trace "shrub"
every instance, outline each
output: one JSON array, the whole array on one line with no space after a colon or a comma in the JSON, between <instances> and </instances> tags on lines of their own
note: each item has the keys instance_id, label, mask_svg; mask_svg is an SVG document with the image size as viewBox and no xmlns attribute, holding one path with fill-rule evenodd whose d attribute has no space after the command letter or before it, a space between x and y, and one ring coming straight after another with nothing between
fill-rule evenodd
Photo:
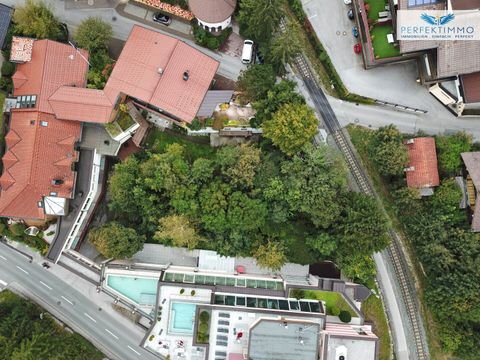
<instances>
[{"instance_id":1,"label":"shrub","mask_svg":"<svg viewBox=\"0 0 480 360\"><path fill-rule=\"evenodd\" d=\"M195 290L191 290L191 294L190 292L191 296L195 296L196 293Z\"/></svg>"},{"instance_id":2,"label":"shrub","mask_svg":"<svg viewBox=\"0 0 480 360\"><path fill-rule=\"evenodd\" d=\"M12 225L11 224L10 229L11 233L15 236L23 236L25 229L26 231L26 226L22 223L16 223Z\"/></svg>"},{"instance_id":3,"label":"shrub","mask_svg":"<svg viewBox=\"0 0 480 360\"><path fill-rule=\"evenodd\" d=\"M185 290L185 289L182 288L180 291L180 294L184 294Z\"/></svg>"},{"instance_id":4,"label":"shrub","mask_svg":"<svg viewBox=\"0 0 480 360\"><path fill-rule=\"evenodd\" d=\"M290 296L297 299L301 299L305 298L305 291L302 289L292 289L290 292Z\"/></svg>"},{"instance_id":5,"label":"shrub","mask_svg":"<svg viewBox=\"0 0 480 360\"><path fill-rule=\"evenodd\" d=\"M12 63L8 61L4 61L2 64L1 69L1 75L6 77L10 77L14 74L15 70L15 65Z\"/></svg>"},{"instance_id":6,"label":"shrub","mask_svg":"<svg viewBox=\"0 0 480 360\"><path fill-rule=\"evenodd\" d=\"M332 305L329 310L330 314L330 315L335 316L339 316L340 312L340 310L336 305Z\"/></svg>"},{"instance_id":7,"label":"shrub","mask_svg":"<svg viewBox=\"0 0 480 360\"><path fill-rule=\"evenodd\" d=\"M301 24L302 23L303 23L305 19L305 14L300 0L289 0L288 2L292 11Z\"/></svg>"},{"instance_id":8,"label":"shrub","mask_svg":"<svg viewBox=\"0 0 480 360\"><path fill-rule=\"evenodd\" d=\"M13 90L13 83L11 78L2 76L0 79L0 89L6 91L4 92L11 93Z\"/></svg>"},{"instance_id":9,"label":"shrub","mask_svg":"<svg viewBox=\"0 0 480 360\"><path fill-rule=\"evenodd\" d=\"M200 322L202 323L206 323L208 322L210 318L210 314L206 311L202 311L199 316Z\"/></svg>"},{"instance_id":10,"label":"shrub","mask_svg":"<svg viewBox=\"0 0 480 360\"><path fill-rule=\"evenodd\" d=\"M153 341L153 340L155 337L153 334L151 336L150 334L149 341Z\"/></svg>"},{"instance_id":11,"label":"shrub","mask_svg":"<svg viewBox=\"0 0 480 360\"><path fill-rule=\"evenodd\" d=\"M351 320L351 315L348 311L342 310L339 315L339 319L343 322L345 323L349 323Z\"/></svg>"},{"instance_id":12,"label":"shrub","mask_svg":"<svg viewBox=\"0 0 480 360\"><path fill-rule=\"evenodd\" d=\"M206 334L207 334L208 330L208 323L200 323L198 327L198 329L199 333Z\"/></svg>"}]
</instances>

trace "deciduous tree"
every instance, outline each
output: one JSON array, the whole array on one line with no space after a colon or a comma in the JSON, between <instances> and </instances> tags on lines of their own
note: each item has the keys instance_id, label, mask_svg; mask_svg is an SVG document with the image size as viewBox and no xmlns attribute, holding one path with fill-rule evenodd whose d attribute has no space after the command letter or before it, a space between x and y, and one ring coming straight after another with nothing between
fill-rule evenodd
<instances>
[{"instance_id":1,"label":"deciduous tree","mask_svg":"<svg viewBox=\"0 0 480 360\"><path fill-rule=\"evenodd\" d=\"M174 214L173 215L169 215L160 219L158 229L154 236L155 240L162 242L166 242L171 241L175 247L185 247L192 249L196 248L201 238L197 233L193 225L186 216Z\"/></svg>"},{"instance_id":2,"label":"deciduous tree","mask_svg":"<svg viewBox=\"0 0 480 360\"><path fill-rule=\"evenodd\" d=\"M269 90L275 85L275 73L271 65L265 64L262 65L256 64L251 66L241 72L237 82L237 89L242 92L241 96L241 100L246 103L259 100L264 98Z\"/></svg>"},{"instance_id":3,"label":"deciduous tree","mask_svg":"<svg viewBox=\"0 0 480 360\"><path fill-rule=\"evenodd\" d=\"M407 151L402 142L402 137L397 128L393 124L380 128L375 132L370 144L370 155L373 161L375 162L380 173L385 176L392 176L401 175L408 162L408 156Z\"/></svg>"},{"instance_id":4,"label":"deciduous tree","mask_svg":"<svg viewBox=\"0 0 480 360\"><path fill-rule=\"evenodd\" d=\"M283 7L285 4L285 0L240 0L240 9L238 19L240 26L240 30L243 35L265 45L269 43L273 34L278 31L279 22L283 14Z\"/></svg>"},{"instance_id":5,"label":"deciduous tree","mask_svg":"<svg viewBox=\"0 0 480 360\"><path fill-rule=\"evenodd\" d=\"M25 4L16 8L13 16L14 26L14 32L19 35L32 37L39 39L49 39L56 40L61 37L61 26L57 18L53 13L51 7L42 1L26 0Z\"/></svg>"},{"instance_id":6,"label":"deciduous tree","mask_svg":"<svg viewBox=\"0 0 480 360\"><path fill-rule=\"evenodd\" d=\"M253 255L256 260L258 265L261 267L270 269L272 271L276 271L280 270L287 260L281 243L271 240L264 244L259 245Z\"/></svg>"},{"instance_id":7,"label":"deciduous tree","mask_svg":"<svg viewBox=\"0 0 480 360\"><path fill-rule=\"evenodd\" d=\"M302 51L302 45L300 33L300 29L298 24L294 22L289 22L286 27L284 31L278 34L273 40L270 47L270 51L268 55L270 61L278 67L283 66L291 62L295 55L296 55Z\"/></svg>"},{"instance_id":8,"label":"deciduous tree","mask_svg":"<svg viewBox=\"0 0 480 360\"><path fill-rule=\"evenodd\" d=\"M441 172L445 174L456 174L462 167L461 153L471 151L472 147L472 137L464 132L459 132L455 134L436 137L436 145L438 152L438 161Z\"/></svg>"},{"instance_id":9,"label":"deciduous tree","mask_svg":"<svg viewBox=\"0 0 480 360\"><path fill-rule=\"evenodd\" d=\"M87 50L90 52L107 49L112 36L113 35L112 26L104 21L99 17L89 17L82 21L75 32L74 39L79 47Z\"/></svg>"},{"instance_id":10,"label":"deciduous tree","mask_svg":"<svg viewBox=\"0 0 480 360\"><path fill-rule=\"evenodd\" d=\"M103 256L122 259L129 258L142 249L145 239L143 236L139 236L135 230L124 226L117 222L110 222L102 226L94 229L89 232L88 239Z\"/></svg>"},{"instance_id":11,"label":"deciduous tree","mask_svg":"<svg viewBox=\"0 0 480 360\"><path fill-rule=\"evenodd\" d=\"M281 151L290 156L300 151L306 144L310 143L317 132L318 121L312 109L304 104L292 104L288 103L281 106L278 111L274 113L272 119L265 121L263 125L264 136L272 140L273 144L279 147Z\"/></svg>"}]
</instances>

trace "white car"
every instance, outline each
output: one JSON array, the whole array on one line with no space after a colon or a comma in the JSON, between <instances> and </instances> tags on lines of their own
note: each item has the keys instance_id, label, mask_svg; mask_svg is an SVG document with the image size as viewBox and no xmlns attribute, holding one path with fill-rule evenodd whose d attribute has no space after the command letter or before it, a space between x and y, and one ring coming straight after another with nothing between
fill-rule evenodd
<instances>
[{"instance_id":1,"label":"white car","mask_svg":"<svg viewBox=\"0 0 480 360\"><path fill-rule=\"evenodd\" d=\"M343 0L345 5L350 5L352 2L352 0Z\"/></svg>"}]
</instances>

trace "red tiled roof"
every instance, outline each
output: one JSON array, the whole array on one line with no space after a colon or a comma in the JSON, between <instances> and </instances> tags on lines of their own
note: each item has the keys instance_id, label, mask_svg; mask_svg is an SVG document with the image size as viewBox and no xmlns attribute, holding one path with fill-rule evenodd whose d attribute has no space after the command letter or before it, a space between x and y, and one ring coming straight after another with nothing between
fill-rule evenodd
<instances>
[{"instance_id":1,"label":"red tiled roof","mask_svg":"<svg viewBox=\"0 0 480 360\"><path fill-rule=\"evenodd\" d=\"M184 121L191 122L195 116L209 87L219 65L217 61L177 39L138 26L134 26L106 85L104 91L111 102L115 104L118 94L123 93L155 106ZM187 81L183 80L184 71L188 71L189 76Z\"/></svg>"},{"instance_id":2,"label":"red tiled roof","mask_svg":"<svg viewBox=\"0 0 480 360\"><path fill-rule=\"evenodd\" d=\"M112 111L112 105L102 90L91 89L66 86L61 86L49 97L49 102L57 118L87 122L108 123L110 119L110 115Z\"/></svg>"},{"instance_id":3,"label":"red tiled roof","mask_svg":"<svg viewBox=\"0 0 480 360\"><path fill-rule=\"evenodd\" d=\"M464 95L464 103L475 103L480 102L480 72L470 74L461 76L461 81L463 89Z\"/></svg>"},{"instance_id":4,"label":"red tiled roof","mask_svg":"<svg viewBox=\"0 0 480 360\"><path fill-rule=\"evenodd\" d=\"M45 219L44 209L38 206L38 202L53 191L60 197L71 198L76 176L71 167L72 162L78 158L78 154L74 149L74 143L80 139L81 131L81 123L65 121L55 117L47 99L62 85L84 86L87 65L71 46L47 40L34 41L31 61L17 65L17 71L14 77L14 96L25 95L37 95L36 107L27 109L12 109L9 131L6 136L6 152L2 160L4 167L0 182L0 216L4 216L27 219ZM51 184L54 179L62 180L64 184L58 185ZM23 84L19 85L18 80L23 80Z\"/></svg>"},{"instance_id":5,"label":"red tiled roof","mask_svg":"<svg viewBox=\"0 0 480 360\"><path fill-rule=\"evenodd\" d=\"M73 47L49 40L38 40L34 42L33 49L32 58L30 62L17 65L17 71L20 75L14 74L14 95L37 95L37 103L36 107L38 111L53 114L53 111L48 101L51 95L61 86L65 85L70 86L85 87L86 83L86 74L89 66ZM89 54L83 50L79 50L86 59Z\"/></svg>"},{"instance_id":6,"label":"red tiled roof","mask_svg":"<svg viewBox=\"0 0 480 360\"><path fill-rule=\"evenodd\" d=\"M432 137L421 137L412 139L414 143L406 144L409 158L409 167L414 168L406 172L407 186L415 188L426 188L438 186L440 183L438 171L435 143L435 139Z\"/></svg>"},{"instance_id":7,"label":"red tiled roof","mask_svg":"<svg viewBox=\"0 0 480 360\"><path fill-rule=\"evenodd\" d=\"M211 23L211 24L223 22L231 16L235 10L237 1L235 0L189 0L188 3L190 10L194 13L195 17L204 22Z\"/></svg>"}]
</instances>

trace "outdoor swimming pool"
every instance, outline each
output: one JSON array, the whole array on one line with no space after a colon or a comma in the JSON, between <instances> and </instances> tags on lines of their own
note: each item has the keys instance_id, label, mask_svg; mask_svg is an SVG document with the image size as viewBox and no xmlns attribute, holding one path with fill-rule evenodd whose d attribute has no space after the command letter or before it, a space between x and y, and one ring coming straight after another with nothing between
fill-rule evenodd
<instances>
[{"instance_id":1,"label":"outdoor swimming pool","mask_svg":"<svg viewBox=\"0 0 480 360\"><path fill-rule=\"evenodd\" d=\"M172 302L171 307L170 321L169 332L175 334L192 334L193 332L195 312L196 310L196 305L192 303L178 302Z\"/></svg>"},{"instance_id":2,"label":"outdoor swimming pool","mask_svg":"<svg viewBox=\"0 0 480 360\"><path fill-rule=\"evenodd\" d=\"M155 305L158 279L156 278L142 277L111 275L107 275L107 286L139 305L147 305L151 306Z\"/></svg>"}]
</instances>

